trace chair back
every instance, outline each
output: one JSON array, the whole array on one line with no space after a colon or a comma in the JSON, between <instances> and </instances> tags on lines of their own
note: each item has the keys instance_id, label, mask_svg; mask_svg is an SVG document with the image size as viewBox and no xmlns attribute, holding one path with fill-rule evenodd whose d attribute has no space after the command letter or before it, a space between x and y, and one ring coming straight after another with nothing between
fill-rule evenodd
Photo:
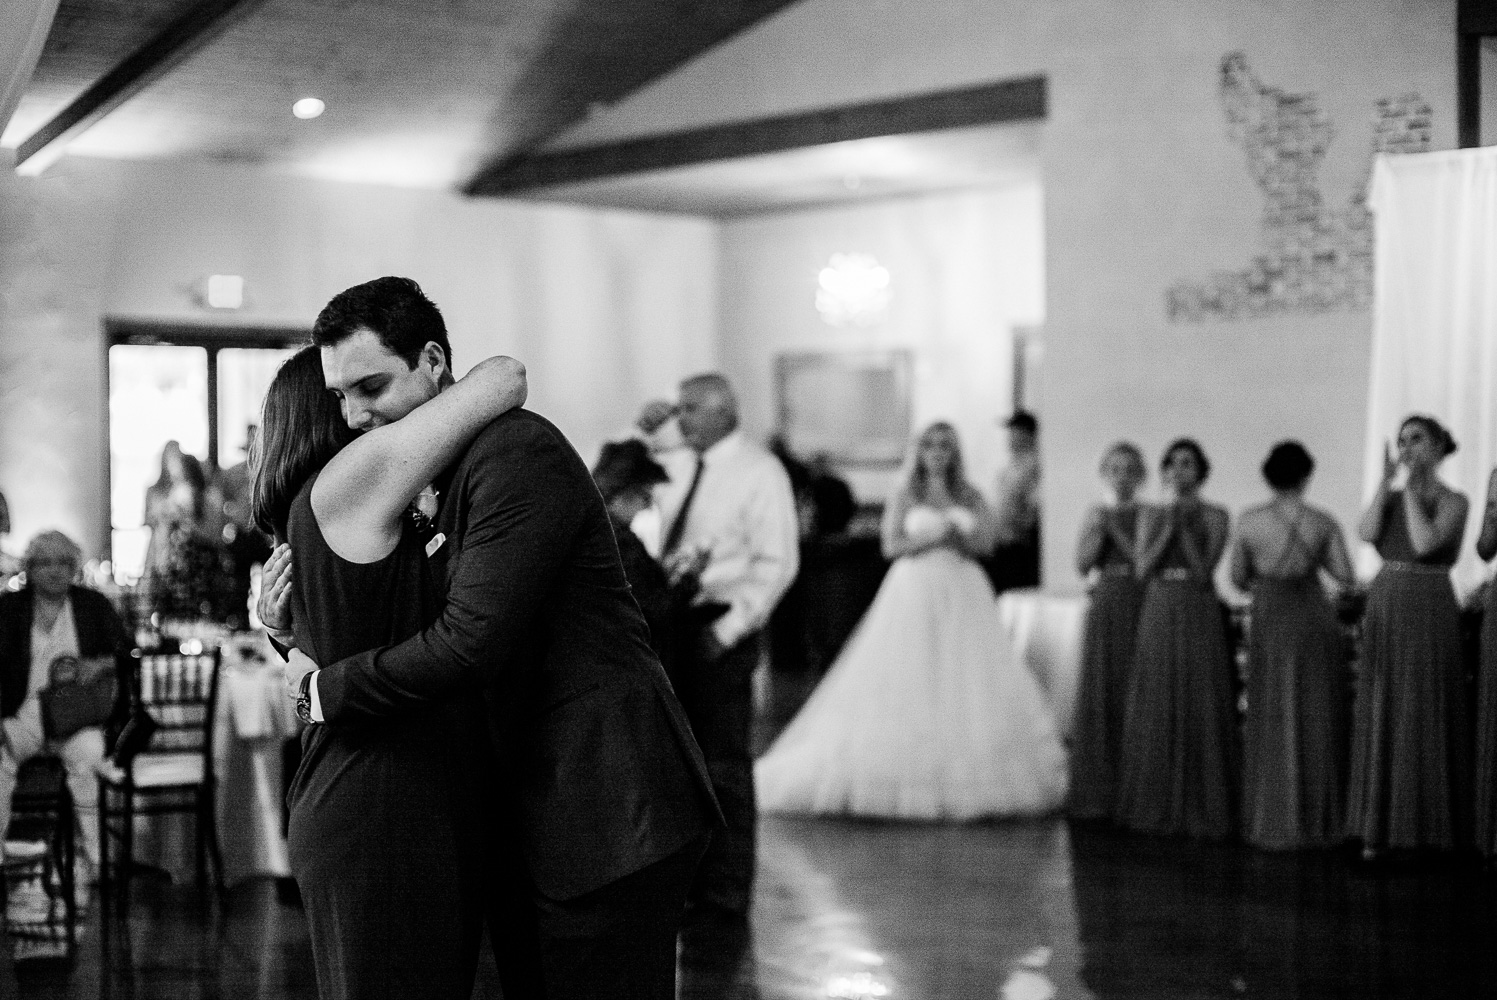
<instances>
[{"instance_id":1,"label":"chair back","mask_svg":"<svg viewBox=\"0 0 1497 1000\"><path fill-rule=\"evenodd\" d=\"M212 777L212 751L221 657L219 648L213 647L196 654L162 651L135 653L131 696L147 712L159 726L142 752L153 755L177 753L202 754L206 776Z\"/></svg>"}]
</instances>

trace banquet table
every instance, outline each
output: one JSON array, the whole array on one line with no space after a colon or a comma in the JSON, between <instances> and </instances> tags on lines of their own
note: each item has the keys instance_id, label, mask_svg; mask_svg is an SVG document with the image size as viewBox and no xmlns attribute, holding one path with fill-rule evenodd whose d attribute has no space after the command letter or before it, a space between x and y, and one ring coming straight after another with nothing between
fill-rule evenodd
<instances>
[{"instance_id":1,"label":"banquet table","mask_svg":"<svg viewBox=\"0 0 1497 1000\"><path fill-rule=\"evenodd\" d=\"M287 846L281 824L284 783L282 775L283 743L300 732L292 701L284 694L279 659L259 632L230 635L222 644L221 670L211 752L217 777L216 826L226 885L257 876L286 876L290 874ZM135 862L162 869L176 882L190 882L195 875L193 819L183 814L136 818Z\"/></svg>"}]
</instances>

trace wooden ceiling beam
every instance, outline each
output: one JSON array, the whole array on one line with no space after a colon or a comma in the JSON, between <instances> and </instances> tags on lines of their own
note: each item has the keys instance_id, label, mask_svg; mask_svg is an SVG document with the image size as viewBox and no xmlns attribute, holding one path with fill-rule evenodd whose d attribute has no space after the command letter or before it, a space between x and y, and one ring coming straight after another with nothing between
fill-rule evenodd
<instances>
[{"instance_id":1,"label":"wooden ceiling beam","mask_svg":"<svg viewBox=\"0 0 1497 1000\"><path fill-rule=\"evenodd\" d=\"M1041 75L969 87L652 136L604 145L517 156L482 170L464 189L466 194L495 196L600 178L866 138L1044 118L1046 114L1046 80Z\"/></svg>"},{"instance_id":2,"label":"wooden ceiling beam","mask_svg":"<svg viewBox=\"0 0 1497 1000\"><path fill-rule=\"evenodd\" d=\"M239 20L262 4L265 0L206 0L196 4L90 86L18 147L15 160L17 173L38 174L59 157L68 142L170 71Z\"/></svg>"},{"instance_id":3,"label":"wooden ceiling beam","mask_svg":"<svg viewBox=\"0 0 1497 1000\"><path fill-rule=\"evenodd\" d=\"M4 130L31 78L57 10L59 0L9 0L0 7L0 133Z\"/></svg>"}]
</instances>

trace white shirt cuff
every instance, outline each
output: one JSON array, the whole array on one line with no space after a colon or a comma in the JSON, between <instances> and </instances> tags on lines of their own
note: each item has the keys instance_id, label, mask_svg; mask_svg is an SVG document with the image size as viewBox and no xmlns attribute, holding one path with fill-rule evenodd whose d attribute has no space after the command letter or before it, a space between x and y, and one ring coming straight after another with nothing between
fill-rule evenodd
<instances>
[{"instance_id":1,"label":"white shirt cuff","mask_svg":"<svg viewBox=\"0 0 1497 1000\"><path fill-rule=\"evenodd\" d=\"M320 670L312 672L309 687L311 707L310 705L310 714L314 723L321 723L325 721L323 716L318 689L318 676Z\"/></svg>"}]
</instances>

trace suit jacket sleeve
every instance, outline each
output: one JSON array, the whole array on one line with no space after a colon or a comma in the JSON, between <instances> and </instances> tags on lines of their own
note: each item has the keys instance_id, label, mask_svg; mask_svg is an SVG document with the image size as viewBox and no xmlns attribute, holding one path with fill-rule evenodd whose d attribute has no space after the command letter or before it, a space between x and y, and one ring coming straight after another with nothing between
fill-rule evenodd
<instances>
[{"instance_id":1,"label":"suit jacket sleeve","mask_svg":"<svg viewBox=\"0 0 1497 1000\"><path fill-rule=\"evenodd\" d=\"M485 683L506 666L505 652L520 645L532 629L565 559L588 503L598 503L596 488L558 431L537 419L514 413L494 421L469 450L460 496L449 499L462 505L458 516L467 518L442 614L433 625L398 645L367 651L324 668L316 679L324 720L332 724L404 713L450 696L471 682Z\"/></svg>"}]
</instances>

